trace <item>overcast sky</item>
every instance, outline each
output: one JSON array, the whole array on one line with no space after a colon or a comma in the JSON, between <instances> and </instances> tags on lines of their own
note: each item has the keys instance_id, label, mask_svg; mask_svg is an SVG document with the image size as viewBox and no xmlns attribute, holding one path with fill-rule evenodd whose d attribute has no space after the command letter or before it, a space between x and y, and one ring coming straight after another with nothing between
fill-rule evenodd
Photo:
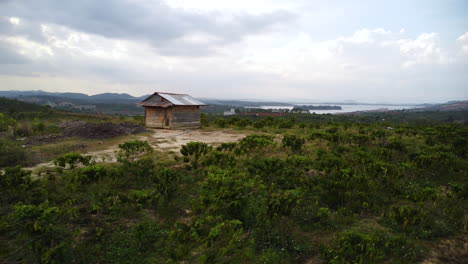
<instances>
[{"instance_id":1,"label":"overcast sky","mask_svg":"<svg viewBox=\"0 0 468 264\"><path fill-rule=\"evenodd\" d=\"M368 102L444 102L450 100L468 99L468 0L395 0L391 1L363 0L238 0L234 1L214 0L85 0L74 1L54 0L0 0L0 90L43 90L55 92L78 92L93 94L106 92L127 93L138 96L158 91L188 93L196 97L228 99L242 99L320 101L354 100Z\"/></svg>"}]
</instances>

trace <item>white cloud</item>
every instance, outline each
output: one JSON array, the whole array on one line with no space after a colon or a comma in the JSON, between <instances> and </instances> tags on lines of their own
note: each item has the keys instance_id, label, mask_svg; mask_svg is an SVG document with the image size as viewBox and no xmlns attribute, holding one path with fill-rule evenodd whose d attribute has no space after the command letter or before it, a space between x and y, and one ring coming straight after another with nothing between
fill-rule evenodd
<instances>
[{"instance_id":1,"label":"white cloud","mask_svg":"<svg viewBox=\"0 0 468 264\"><path fill-rule=\"evenodd\" d=\"M468 54L468 32L466 32L460 36L457 40L457 42L461 45L461 49L464 54Z\"/></svg>"},{"instance_id":2,"label":"white cloud","mask_svg":"<svg viewBox=\"0 0 468 264\"><path fill-rule=\"evenodd\" d=\"M21 20L17 17L11 17L10 16L9 21L12 25L19 25Z\"/></svg>"},{"instance_id":3,"label":"white cloud","mask_svg":"<svg viewBox=\"0 0 468 264\"><path fill-rule=\"evenodd\" d=\"M424 33L413 39L405 37L402 31L396 33L380 28L375 29L359 29L350 36L343 36L332 40L320 41L314 41L307 33L301 33L292 41L288 42L281 46L261 51L254 43L259 41L257 37L251 39L247 53L250 54L248 67L282 74L287 72L289 76L296 74L304 77L331 76L337 77L341 74L350 73L354 74L358 71L365 71L369 73L373 71L385 71L390 69L397 70L421 64L433 64L448 63L451 59L446 51L442 49L437 33Z\"/></svg>"},{"instance_id":4,"label":"white cloud","mask_svg":"<svg viewBox=\"0 0 468 264\"><path fill-rule=\"evenodd\" d=\"M449 58L443 53L445 53L440 46L440 42L438 34L434 33L423 33L414 40L410 39L402 39L397 42L400 48L400 52L406 59L403 65L405 67L410 67L417 64L432 63L445 63L449 61Z\"/></svg>"},{"instance_id":5,"label":"white cloud","mask_svg":"<svg viewBox=\"0 0 468 264\"><path fill-rule=\"evenodd\" d=\"M26 57L30 59L39 59L45 57L49 57L54 56L54 52L49 46L38 43L27 39L23 37L15 36L8 36L6 37L0 37L0 41L3 41L17 48L19 54L21 54Z\"/></svg>"},{"instance_id":6,"label":"white cloud","mask_svg":"<svg viewBox=\"0 0 468 264\"><path fill-rule=\"evenodd\" d=\"M468 60L468 41L468 31L456 40L443 39L449 34L427 26L431 30L425 33L411 24L396 22L390 25L379 21L360 20L363 10L353 13L355 19L343 19L355 3L341 1L338 7L318 1L294 0L225 1L203 0L199 1L177 0L134 1L130 0L79 1L72 5L63 5L59 0L44 0L32 6L25 0L17 2L7 1L0 10L0 76L2 87L13 89L48 89L93 93L108 92L127 92L138 96L158 90L190 93L196 96L229 98L298 99L334 100L367 98L371 100L394 101L403 98L442 100L465 96L468 79L464 77ZM94 16L89 10L96 11Z\"/></svg>"}]
</instances>

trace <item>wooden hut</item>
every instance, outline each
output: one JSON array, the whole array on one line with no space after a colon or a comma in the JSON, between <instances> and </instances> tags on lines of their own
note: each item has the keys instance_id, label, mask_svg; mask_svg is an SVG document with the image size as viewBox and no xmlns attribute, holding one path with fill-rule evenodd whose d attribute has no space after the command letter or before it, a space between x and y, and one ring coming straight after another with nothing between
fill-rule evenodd
<instances>
[{"instance_id":1,"label":"wooden hut","mask_svg":"<svg viewBox=\"0 0 468 264\"><path fill-rule=\"evenodd\" d=\"M204 106L205 104L186 94L180 94L156 92L138 104L145 108L145 118L146 126L152 128L164 128L168 129L175 128L196 128L200 127L200 106Z\"/></svg>"}]
</instances>

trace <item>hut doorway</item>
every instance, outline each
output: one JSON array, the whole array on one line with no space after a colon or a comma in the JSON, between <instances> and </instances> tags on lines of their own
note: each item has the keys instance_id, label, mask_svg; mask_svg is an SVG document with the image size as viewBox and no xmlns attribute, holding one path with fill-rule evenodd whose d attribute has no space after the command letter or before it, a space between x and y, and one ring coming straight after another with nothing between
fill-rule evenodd
<instances>
[{"instance_id":1,"label":"hut doorway","mask_svg":"<svg viewBox=\"0 0 468 264\"><path fill-rule=\"evenodd\" d=\"M167 108L164 110L163 127L168 128L170 128L170 117L171 115L170 110L171 109Z\"/></svg>"}]
</instances>

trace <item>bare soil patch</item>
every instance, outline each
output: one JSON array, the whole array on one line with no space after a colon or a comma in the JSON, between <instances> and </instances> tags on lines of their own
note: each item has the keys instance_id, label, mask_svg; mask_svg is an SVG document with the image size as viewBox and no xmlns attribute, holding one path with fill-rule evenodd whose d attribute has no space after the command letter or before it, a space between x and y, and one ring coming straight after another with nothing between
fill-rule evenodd
<instances>
[{"instance_id":1,"label":"bare soil patch","mask_svg":"<svg viewBox=\"0 0 468 264\"><path fill-rule=\"evenodd\" d=\"M420 264L443 264L447 263L456 264L464 264L468 263L468 236L463 235L451 239L447 239L440 241L436 248L433 249L430 254L430 257L425 260Z\"/></svg>"},{"instance_id":2,"label":"bare soil patch","mask_svg":"<svg viewBox=\"0 0 468 264\"><path fill-rule=\"evenodd\" d=\"M76 122L65 122L60 124L59 126L62 130L65 137L80 137L88 139L105 139L114 137L141 133L147 130L143 127L135 124L129 123L122 123L118 124L114 123L89 123L81 121Z\"/></svg>"},{"instance_id":3,"label":"bare soil patch","mask_svg":"<svg viewBox=\"0 0 468 264\"><path fill-rule=\"evenodd\" d=\"M247 135L247 133L237 133L231 130L206 131L200 130L157 130L155 129L153 134L148 137L147 141L157 150L173 151L178 152L182 146L192 141L204 142L210 145L217 145L222 143L235 142L241 139Z\"/></svg>"},{"instance_id":4,"label":"bare soil patch","mask_svg":"<svg viewBox=\"0 0 468 264\"><path fill-rule=\"evenodd\" d=\"M87 139L105 139L122 136L141 133L147 131L144 127L130 123L122 123L118 124L114 123L90 123L82 121L73 121L69 122L64 122L59 124L59 128L61 129L61 135L51 135L30 137L25 140L25 146L35 145L39 145L51 143L58 141L58 140L70 137L77 137Z\"/></svg>"},{"instance_id":5,"label":"bare soil patch","mask_svg":"<svg viewBox=\"0 0 468 264\"><path fill-rule=\"evenodd\" d=\"M197 129L195 130L175 130L153 129L142 130L149 132L132 139L146 141L157 151L179 153L181 146L193 141L203 142L213 146L218 145L222 143L235 142L243 138L250 133L242 132L231 130L227 130L205 131ZM118 143L114 143L109 145L104 149L92 151L79 151L86 155L90 155L94 157L97 162L112 162L116 161L116 155L118 151ZM32 167L26 169L33 170L43 167L50 167L54 165L51 161L38 164ZM82 134L94 135L97 130L93 130L90 132L86 132ZM102 144L101 138L96 139L96 144ZM88 131L88 128L78 128L84 131ZM141 130L133 130L129 129L128 131L132 131L134 133ZM76 124L72 126L68 126L71 130ZM85 143L89 146L89 142Z\"/></svg>"}]
</instances>

